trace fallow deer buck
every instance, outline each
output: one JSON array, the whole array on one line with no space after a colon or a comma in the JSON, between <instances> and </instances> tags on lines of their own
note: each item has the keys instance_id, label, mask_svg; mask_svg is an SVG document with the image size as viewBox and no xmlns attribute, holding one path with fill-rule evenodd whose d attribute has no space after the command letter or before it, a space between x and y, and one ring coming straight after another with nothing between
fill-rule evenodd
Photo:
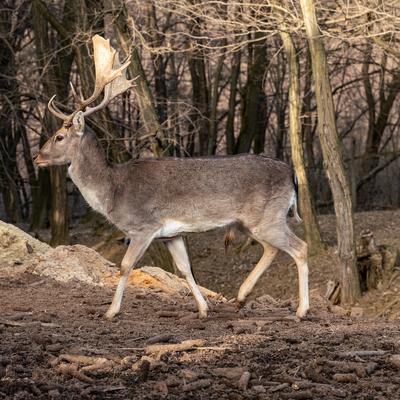
<instances>
[{"instance_id":1,"label":"fallow deer buck","mask_svg":"<svg viewBox=\"0 0 400 400\"><path fill-rule=\"evenodd\" d=\"M181 234L191 232L204 232L215 228L236 226L260 243L264 249L263 256L241 286L236 300L242 305L259 278L270 265L278 250L283 250L295 260L298 269L299 295L298 317L303 317L309 308L308 283L307 245L289 229L286 220L289 209L294 207L294 215L298 218L296 196L291 168L286 163L262 156L244 155L220 157L168 158L134 160L123 164L110 164L95 134L85 127L85 117L105 107L117 96L132 87L132 80L127 80L126 75L129 59L121 65L117 54L108 41L97 35L93 39L95 71L95 88L93 94L85 101L72 91L80 106L70 115L65 115L54 104L54 95L48 103L49 110L64 121L62 126L42 147L35 161L40 167L69 164L69 175L89 205L122 230L131 240L121 265L121 276L112 303L104 317L111 319L119 312L125 286L130 272L154 239L164 239L178 269L184 275L196 301L200 317L207 317L208 306L193 277L187 252ZM103 93L103 99L97 106L89 107Z\"/></svg>"}]
</instances>

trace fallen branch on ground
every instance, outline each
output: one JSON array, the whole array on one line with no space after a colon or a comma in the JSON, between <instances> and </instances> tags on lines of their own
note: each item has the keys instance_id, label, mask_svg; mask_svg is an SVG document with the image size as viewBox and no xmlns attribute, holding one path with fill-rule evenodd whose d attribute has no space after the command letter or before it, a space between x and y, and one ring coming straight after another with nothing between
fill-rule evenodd
<instances>
[{"instance_id":1,"label":"fallen branch on ground","mask_svg":"<svg viewBox=\"0 0 400 400\"><path fill-rule=\"evenodd\" d=\"M0 320L0 324L8 326L24 327L29 326L35 326L39 325L43 327L51 328L55 328L60 327L60 325L53 323L46 323L38 321L25 322L21 322L6 320Z\"/></svg>"},{"instance_id":2,"label":"fallen branch on ground","mask_svg":"<svg viewBox=\"0 0 400 400\"><path fill-rule=\"evenodd\" d=\"M91 378L87 376L83 373L79 371L77 365L73 364L68 364L65 363L58 365L56 369L57 371L58 372L64 375L75 377L77 379L83 382L93 384L95 381Z\"/></svg>"},{"instance_id":3,"label":"fallen branch on ground","mask_svg":"<svg viewBox=\"0 0 400 400\"><path fill-rule=\"evenodd\" d=\"M195 340L186 340L180 343L174 344L156 344L145 347L144 351L148 354L152 354L157 353L159 356L166 353L181 351L185 351L190 350L203 345L206 341L202 339L197 339Z\"/></svg>"}]
</instances>

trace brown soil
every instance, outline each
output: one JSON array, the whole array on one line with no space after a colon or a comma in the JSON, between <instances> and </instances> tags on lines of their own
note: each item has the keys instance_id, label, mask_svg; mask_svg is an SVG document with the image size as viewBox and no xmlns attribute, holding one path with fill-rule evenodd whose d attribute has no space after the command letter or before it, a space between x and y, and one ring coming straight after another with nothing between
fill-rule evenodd
<instances>
[{"instance_id":1,"label":"brown soil","mask_svg":"<svg viewBox=\"0 0 400 400\"><path fill-rule=\"evenodd\" d=\"M2 309L0 324L1 341L0 346L0 398L21 399L117 399L138 398L157 399L163 396L173 399L199 398L208 399L226 398L231 399L291 399L334 399L338 398L371 399L400 398L399 366L393 356L400 352L400 333L397 324L341 317L329 312L324 302L316 297L308 320L297 322L293 319L294 304L287 302L276 302L267 296L238 312L231 308L215 305L209 319L202 321L193 318L191 298L177 299L149 290L139 292L129 288L126 295L122 314L111 323L100 317L106 309L112 294L110 289L58 283L54 281L23 273L17 280L12 278L1 282L0 302ZM200 348L163 354L158 360L157 354L142 359L149 338L162 334L169 334L169 342L175 343L190 339L205 339ZM90 379L89 383L62 371L61 366L72 366L62 354L92 356L106 358L111 365L104 369L83 373ZM247 389L240 388L238 383L245 370L251 374ZM358 351L373 351L370 355L362 353Z\"/></svg>"},{"instance_id":2,"label":"brown soil","mask_svg":"<svg viewBox=\"0 0 400 400\"><path fill-rule=\"evenodd\" d=\"M239 311L231 305L213 304L209 319L199 321L195 317L192 297L173 297L153 289L127 289L121 315L111 322L101 318L112 298L112 288L55 282L51 279L25 273L3 278L0 282L0 399L193 399L377 399L400 399L400 332L397 321L351 317L344 315L346 310L329 306L319 294L324 292L327 279L334 274L329 254L311 259L312 308L306 320L298 322L293 318L296 304L296 274L292 261L284 255L280 256L257 287L254 295L245 308ZM232 297L259 254L258 246L253 246L240 256L232 248L224 255L222 234L215 233L189 238L196 276L201 284ZM378 243L399 246L400 211L392 212L366 213L357 216L357 229L369 228L374 231ZM179 343L191 339L204 339L192 348L180 351L150 352L149 344L158 342ZM335 236L331 216L322 217L323 234L331 244ZM77 356L89 356L103 364L92 364ZM92 236L89 240L95 243L101 238ZM260 294L271 293L277 300Z\"/></svg>"}]
</instances>

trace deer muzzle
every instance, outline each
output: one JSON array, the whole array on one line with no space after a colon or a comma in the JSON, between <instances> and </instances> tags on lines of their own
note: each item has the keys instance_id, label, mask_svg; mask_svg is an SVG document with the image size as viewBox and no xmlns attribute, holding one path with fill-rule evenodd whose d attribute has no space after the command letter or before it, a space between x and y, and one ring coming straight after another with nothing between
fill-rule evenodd
<instances>
[{"instance_id":1,"label":"deer muzzle","mask_svg":"<svg viewBox=\"0 0 400 400\"><path fill-rule=\"evenodd\" d=\"M45 159L41 153L40 151L34 159L35 164L39 167L45 167L49 165L47 160Z\"/></svg>"}]
</instances>

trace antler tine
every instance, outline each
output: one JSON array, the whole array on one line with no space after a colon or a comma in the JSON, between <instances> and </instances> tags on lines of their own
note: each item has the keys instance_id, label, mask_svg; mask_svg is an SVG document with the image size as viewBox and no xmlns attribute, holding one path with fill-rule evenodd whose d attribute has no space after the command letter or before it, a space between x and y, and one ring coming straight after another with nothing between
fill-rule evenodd
<instances>
[{"instance_id":1,"label":"antler tine","mask_svg":"<svg viewBox=\"0 0 400 400\"><path fill-rule=\"evenodd\" d=\"M71 115L64 114L64 113L59 110L57 106L53 103L56 96L57 95L53 95L49 101L48 104L48 108L51 113L57 117L65 121L71 117Z\"/></svg>"},{"instance_id":2,"label":"antler tine","mask_svg":"<svg viewBox=\"0 0 400 400\"><path fill-rule=\"evenodd\" d=\"M116 53L113 66L113 74L115 77L110 82L105 85L104 90L104 96L102 101L97 106L93 107L87 107L86 111L82 115L87 116L95 112L104 108L116 97L129 89L133 86L133 82L139 77L137 77L129 81L126 77L126 70L130 63L130 56L126 59L122 65L120 65L118 53Z\"/></svg>"},{"instance_id":3,"label":"antler tine","mask_svg":"<svg viewBox=\"0 0 400 400\"><path fill-rule=\"evenodd\" d=\"M84 104L84 100L80 92L80 95L78 95L72 82L70 82L71 91L75 100L82 106Z\"/></svg>"},{"instance_id":4,"label":"antler tine","mask_svg":"<svg viewBox=\"0 0 400 400\"><path fill-rule=\"evenodd\" d=\"M110 41L105 39L98 35L95 35L92 40L93 42L95 70L95 87L93 93L87 100L78 95L71 81L70 83L71 89L74 98L80 104L77 110L69 116L61 112L54 103L55 94L48 102L48 108L54 115L63 120L69 120L78 111L84 111L83 115L87 116L98 110L106 107L111 100L120 94L132 87L135 79L129 80L126 77L126 70L130 63L130 55L121 66L117 51L110 45ZM88 107L88 105L95 101L101 94L104 89L104 97L100 104L94 107Z\"/></svg>"},{"instance_id":5,"label":"antler tine","mask_svg":"<svg viewBox=\"0 0 400 400\"><path fill-rule=\"evenodd\" d=\"M110 44L110 41L105 39L99 35L95 35L92 40L93 42L94 59L95 69L95 87L92 95L87 99L82 101L81 108L83 111L86 107L97 99L103 91L106 86L107 85L122 75L123 70L129 65L129 62L116 69L114 69L117 52Z\"/></svg>"}]
</instances>

